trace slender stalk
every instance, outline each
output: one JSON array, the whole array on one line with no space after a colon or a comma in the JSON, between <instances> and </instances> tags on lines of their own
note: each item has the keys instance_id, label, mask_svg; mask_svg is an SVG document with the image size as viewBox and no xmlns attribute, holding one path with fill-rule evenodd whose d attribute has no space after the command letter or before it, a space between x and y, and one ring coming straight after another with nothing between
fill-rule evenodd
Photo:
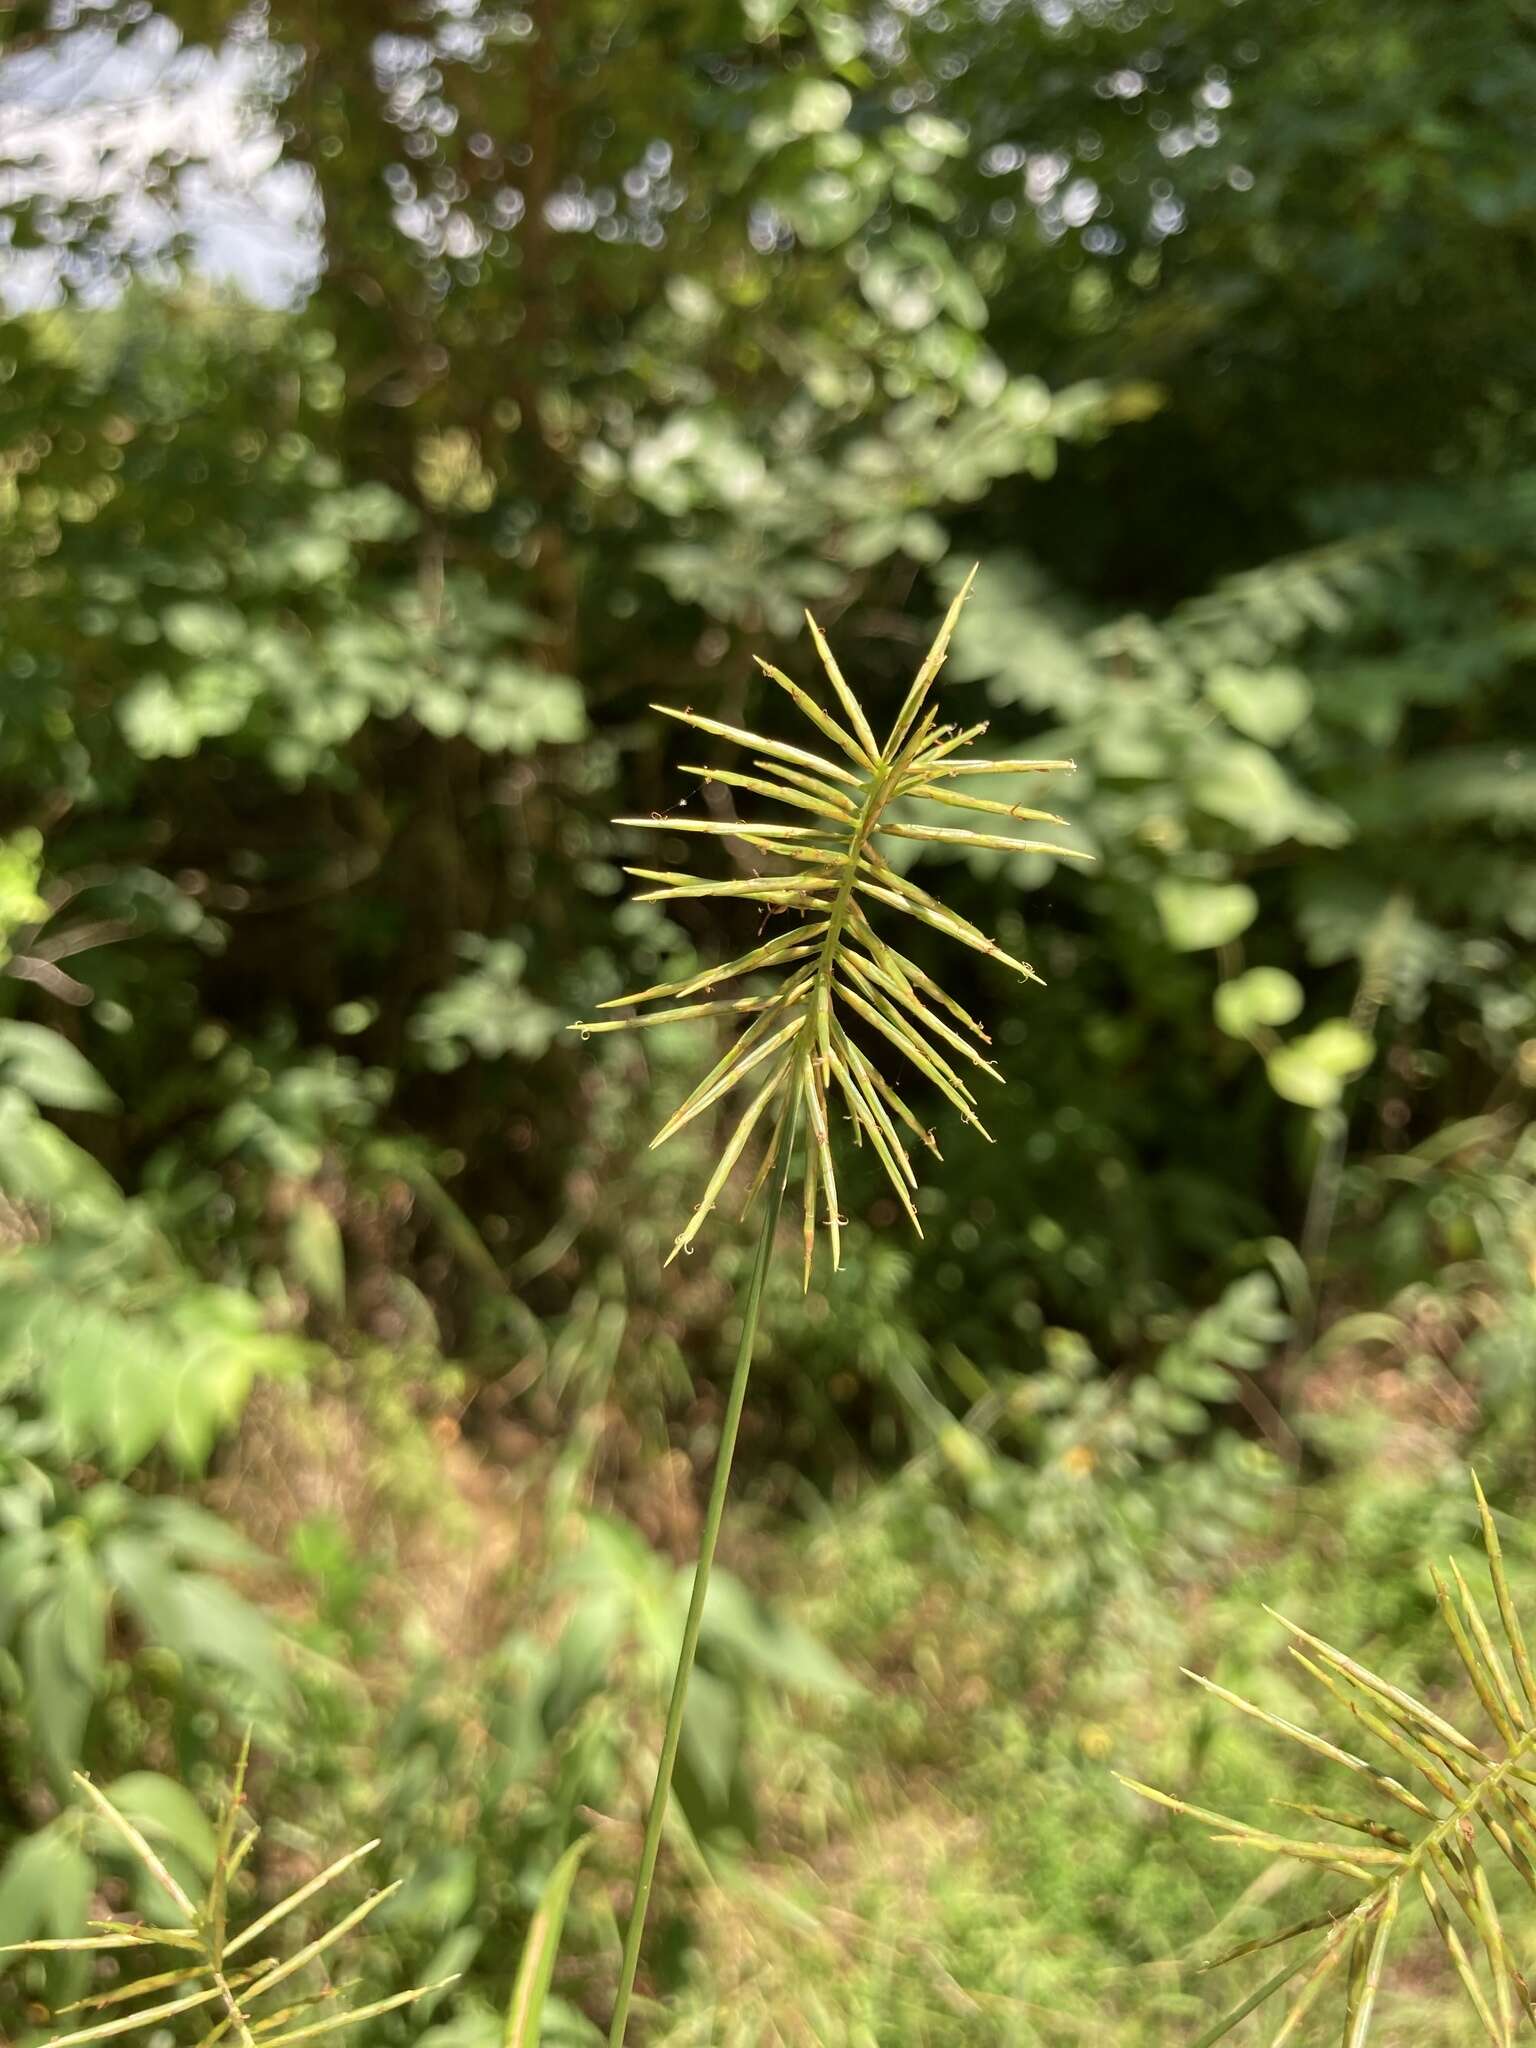
<instances>
[{"instance_id":1,"label":"slender stalk","mask_svg":"<svg viewBox=\"0 0 1536 2048\"><path fill-rule=\"evenodd\" d=\"M630 2005L693 1668L751 1366L763 1292L788 1179L796 1132L792 1123L765 1211L760 1238L742 1299L742 1332L732 1377L689 1606L671 1692L656 1778L646 1825L609 2040L610 2048L623 2048Z\"/></svg>"}]
</instances>

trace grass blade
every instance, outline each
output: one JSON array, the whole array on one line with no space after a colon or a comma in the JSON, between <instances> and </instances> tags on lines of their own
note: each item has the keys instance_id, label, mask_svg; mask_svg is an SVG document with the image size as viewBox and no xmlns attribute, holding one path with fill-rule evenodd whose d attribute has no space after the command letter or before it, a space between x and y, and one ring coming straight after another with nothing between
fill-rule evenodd
<instances>
[{"instance_id":1,"label":"grass blade","mask_svg":"<svg viewBox=\"0 0 1536 2048\"><path fill-rule=\"evenodd\" d=\"M1303 1935L1337 1925L1337 1915L1324 1913L1271 1935L1246 1941L1199 1965L1202 1972L1213 1972L1248 1956L1291 1941Z\"/></svg>"},{"instance_id":2,"label":"grass blade","mask_svg":"<svg viewBox=\"0 0 1536 2048\"><path fill-rule=\"evenodd\" d=\"M788 1123L787 1106L783 1106L775 1121L770 1141L764 1149L758 1166L749 1185L740 1213L743 1218L749 1213L777 1161Z\"/></svg>"},{"instance_id":3,"label":"grass blade","mask_svg":"<svg viewBox=\"0 0 1536 2048\"><path fill-rule=\"evenodd\" d=\"M1413 1845L1409 1838L1398 1830L1368 1816L1357 1816L1332 1808L1305 1802L1277 1800L1273 1803L1283 1808L1329 1824L1365 1834L1394 1848L1405 1851L1410 1850Z\"/></svg>"},{"instance_id":4,"label":"grass blade","mask_svg":"<svg viewBox=\"0 0 1536 2048\"><path fill-rule=\"evenodd\" d=\"M934 1062L926 1056L914 1035L899 1022L893 1023L845 983L843 989L844 999L853 1010L878 1030L911 1060L954 1106L965 1120L990 1141L990 1136L972 1107L967 1095L960 1092L961 1084L951 1082Z\"/></svg>"},{"instance_id":5,"label":"grass blade","mask_svg":"<svg viewBox=\"0 0 1536 2048\"><path fill-rule=\"evenodd\" d=\"M954 913L936 904L892 873L887 881L885 872L877 868L873 872L874 879L863 875L856 885L860 893L913 917L976 951L1011 968L1024 979L1040 983L1041 978L1030 965L1010 955L994 941Z\"/></svg>"},{"instance_id":6,"label":"grass blade","mask_svg":"<svg viewBox=\"0 0 1536 2048\"><path fill-rule=\"evenodd\" d=\"M213 1967L212 1963L202 1962L117 1985L106 1991L82 1998L57 2008L57 2015L114 2005L211 1974ZM249 1966L243 1971L232 1973L225 1979L225 1984L232 1988L250 1981L271 1965L269 1961ZM212 1989L218 1991L225 1987L216 1984Z\"/></svg>"},{"instance_id":7,"label":"grass blade","mask_svg":"<svg viewBox=\"0 0 1536 2048\"><path fill-rule=\"evenodd\" d=\"M227 1891L235 1824L244 1802L244 1788L249 1760L251 1733L247 1726L242 1742L231 1787L222 1808L216 1835L214 1867L208 1895L207 1918L210 1931L212 1961L216 1969L222 1967L227 1927Z\"/></svg>"},{"instance_id":8,"label":"grass blade","mask_svg":"<svg viewBox=\"0 0 1536 2048\"><path fill-rule=\"evenodd\" d=\"M802 1193L804 1266L803 1289L808 1293L814 1262L817 1203L817 1152L814 1145L807 1143L805 1150Z\"/></svg>"},{"instance_id":9,"label":"grass blade","mask_svg":"<svg viewBox=\"0 0 1536 2048\"><path fill-rule=\"evenodd\" d=\"M929 779L948 779L1005 774L1075 772L1076 764L1073 760L1009 759L973 759L947 763L929 772Z\"/></svg>"},{"instance_id":10,"label":"grass blade","mask_svg":"<svg viewBox=\"0 0 1536 2048\"><path fill-rule=\"evenodd\" d=\"M154 1928L139 1934L125 1932L62 1938L42 1938L11 1944L0 1945L0 1955L30 1953L34 1954L117 1950L169 1943L180 1946L193 1946L196 1942L195 1931L190 1929L167 1930Z\"/></svg>"},{"instance_id":11,"label":"grass blade","mask_svg":"<svg viewBox=\"0 0 1536 2048\"><path fill-rule=\"evenodd\" d=\"M1431 1577L1440 1613L1460 1659L1490 1720L1504 1742L1509 1745L1517 1738L1517 1729L1509 1715L1497 1684L1483 1657L1471 1638L1439 1572L1431 1567Z\"/></svg>"},{"instance_id":12,"label":"grass blade","mask_svg":"<svg viewBox=\"0 0 1536 2048\"><path fill-rule=\"evenodd\" d=\"M1292 1645L1289 1653L1307 1674L1334 1698L1342 1709L1422 1775L1442 1798L1454 1805L1459 1797L1457 1787L1433 1759L1426 1762L1424 1752L1394 1724L1383 1719L1350 1695L1334 1677Z\"/></svg>"},{"instance_id":13,"label":"grass blade","mask_svg":"<svg viewBox=\"0 0 1536 2048\"><path fill-rule=\"evenodd\" d=\"M1505 2042L1513 2039L1514 2015L1510 1963L1502 1926L1485 1872L1480 1862L1473 1859L1471 1874L1479 1911L1479 1930L1484 1943L1497 2003L1497 2014Z\"/></svg>"},{"instance_id":14,"label":"grass blade","mask_svg":"<svg viewBox=\"0 0 1536 2048\"><path fill-rule=\"evenodd\" d=\"M809 1119L809 1142L813 1142L819 1154L818 1166L827 1212L833 1272L840 1269L840 1220L836 1176L823 1083L810 1054L807 1050L802 1056L805 1072L801 1093Z\"/></svg>"},{"instance_id":15,"label":"grass blade","mask_svg":"<svg viewBox=\"0 0 1536 2048\"><path fill-rule=\"evenodd\" d=\"M982 1025L936 981L898 949L879 936L855 899L849 908L849 930L866 951L892 979L903 980L914 991L920 990L943 1008L983 1044L991 1044L990 1037Z\"/></svg>"},{"instance_id":16,"label":"grass blade","mask_svg":"<svg viewBox=\"0 0 1536 2048\"><path fill-rule=\"evenodd\" d=\"M842 955L842 964L852 970L868 988L881 990L909 1013L913 1020L938 1037L1000 1085L1003 1077L997 1068L966 1039L940 1018L900 978L889 975L872 960L863 957L850 947Z\"/></svg>"},{"instance_id":17,"label":"grass blade","mask_svg":"<svg viewBox=\"0 0 1536 2048\"><path fill-rule=\"evenodd\" d=\"M635 894L634 902L652 902L732 898L806 910L819 908L811 899L815 892L835 888L835 878L799 875L761 876L719 881L701 882L680 871L654 871L637 867L626 867L624 872L638 879L654 881L658 886Z\"/></svg>"},{"instance_id":18,"label":"grass blade","mask_svg":"<svg viewBox=\"0 0 1536 2048\"><path fill-rule=\"evenodd\" d=\"M579 1865L593 1837L586 1836L569 1846L558 1860L545 1883L524 1944L509 2004L503 2036L503 2048L538 2048L545 2000L549 1989L570 1894Z\"/></svg>"},{"instance_id":19,"label":"grass blade","mask_svg":"<svg viewBox=\"0 0 1536 2048\"><path fill-rule=\"evenodd\" d=\"M769 760L754 760L754 766L778 777L809 795L819 797L823 802L841 805L846 818L851 821L857 817L858 806L845 788L839 788L810 773ZM865 784L857 782L853 794L862 799Z\"/></svg>"},{"instance_id":20,"label":"grass blade","mask_svg":"<svg viewBox=\"0 0 1536 2048\"><path fill-rule=\"evenodd\" d=\"M1011 804L936 787L923 787L919 785L902 792L927 801L980 814L1008 817L1021 822L1033 822L1065 825L1068 821L1060 815L1041 809Z\"/></svg>"},{"instance_id":21,"label":"grass blade","mask_svg":"<svg viewBox=\"0 0 1536 2048\"><path fill-rule=\"evenodd\" d=\"M1346 1951L1344 1941L1340 1939L1331 1944L1324 1952L1296 1999L1271 2044L1271 2048L1284 2048L1284 2044L1294 2039L1302 2023L1326 1987L1330 1976L1343 1960Z\"/></svg>"},{"instance_id":22,"label":"grass blade","mask_svg":"<svg viewBox=\"0 0 1536 2048\"><path fill-rule=\"evenodd\" d=\"M660 819L631 816L619 816L610 821L616 826L666 834L670 833L722 837L746 837L754 835L760 839L789 841L824 840L832 836L831 828L793 823L731 819L665 817Z\"/></svg>"},{"instance_id":23,"label":"grass blade","mask_svg":"<svg viewBox=\"0 0 1536 2048\"><path fill-rule=\"evenodd\" d=\"M804 982L782 990L779 1008L762 1013L658 1130L648 1148L655 1151L765 1061L801 1028L804 1012L796 1006L792 1015L775 1030L771 1028L786 1004L797 1006Z\"/></svg>"},{"instance_id":24,"label":"grass blade","mask_svg":"<svg viewBox=\"0 0 1536 2048\"><path fill-rule=\"evenodd\" d=\"M1367 1865L1398 1869L1405 1860L1401 1853L1383 1847L1345 1850L1337 1844L1299 1841L1258 1828L1185 1801L1116 1773L1118 1780L1137 1794L1180 1814L1196 1819L1216 1830L1211 1840L1304 1861L1324 1863L1359 1881L1374 1882Z\"/></svg>"},{"instance_id":25,"label":"grass blade","mask_svg":"<svg viewBox=\"0 0 1536 2048\"><path fill-rule=\"evenodd\" d=\"M733 998L688 1005L620 1019L589 1020L567 1027L587 1035L645 1029L685 1021L696 1021L715 1017L751 1015L780 1005L783 997L777 992L766 996Z\"/></svg>"}]
</instances>

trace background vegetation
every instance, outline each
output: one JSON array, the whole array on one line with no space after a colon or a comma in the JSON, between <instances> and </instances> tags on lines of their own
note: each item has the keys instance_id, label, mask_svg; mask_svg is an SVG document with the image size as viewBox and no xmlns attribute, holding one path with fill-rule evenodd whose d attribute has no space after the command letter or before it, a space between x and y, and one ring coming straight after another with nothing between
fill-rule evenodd
<instances>
[{"instance_id":1,"label":"background vegetation","mask_svg":"<svg viewBox=\"0 0 1536 2048\"><path fill-rule=\"evenodd\" d=\"M266 1900L367 1835L403 1889L375 1916L359 1999L462 1971L454 1989L366 2029L377 2043L489 2048L542 1881L590 1826L546 2039L585 2042L611 2002L622 1917L730 1353L743 1242L726 1219L664 1272L710 1137L644 1150L700 1050L686 1030L582 1044L561 1027L605 998L749 944L750 924L623 904L615 811L711 810L696 750L649 702L773 722L752 657L806 673L809 601L869 704L893 706L965 568L982 563L946 672L946 715L991 719L1003 752L1074 756L1070 833L1096 864L972 852L942 879L949 898L1047 977L1030 991L975 960L958 995L997 1017L993 1148L946 1119L913 1241L876 1170L848 1179L842 1275L775 1279L647 1951L645 2038L675 2044L1187 2043L1221 2006L1199 1958L1289 1920L1284 1870L1243 1867L1118 1787L1109 1766L1250 1815L1299 1769L1176 1677L1193 1663L1283 1713L1300 1711L1264 1598L1429 1690L1454 1687L1424 1561L1475 1545L1464 1463L1475 1457L1529 1602L1536 1324L1536 845L1533 20L1495 3L733 0L61 5L12 7L1 65L8 311L0 338L0 1628L0 1942L76 1933L87 1915L156 1905L66 1794L83 1763L191 1883L215 1850L196 1800L227 1779L248 1721L264 1836L241 1881ZM1449 1969L1425 1946L1387 1984L1389 2043L1470 2041ZM73 1955L0 1980L0 2030L21 2041L85 1981Z\"/></svg>"}]
</instances>

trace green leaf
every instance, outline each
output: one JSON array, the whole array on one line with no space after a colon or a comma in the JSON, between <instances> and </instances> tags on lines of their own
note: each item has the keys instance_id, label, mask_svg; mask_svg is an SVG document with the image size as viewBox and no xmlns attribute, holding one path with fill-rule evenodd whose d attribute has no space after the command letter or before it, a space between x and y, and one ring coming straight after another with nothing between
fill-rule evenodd
<instances>
[{"instance_id":1,"label":"green leaf","mask_svg":"<svg viewBox=\"0 0 1536 2048\"><path fill-rule=\"evenodd\" d=\"M340 1314L345 1305L346 1290L345 1252L339 1223L324 1202L312 1194L299 1199L287 1226L286 1241L287 1257L296 1278L310 1295L333 1314Z\"/></svg>"},{"instance_id":2,"label":"green leaf","mask_svg":"<svg viewBox=\"0 0 1536 2048\"><path fill-rule=\"evenodd\" d=\"M0 1947L40 1938L67 1939L83 1932L95 1879L91 1863L67 1828L57 1820L37 1833L23 1838L12 1847L0 1871Z\"/></svg>"},{"instance_id":3,"label":"green leaf","mask_svg":"<svg viewBox=\"0 0 1536 2048\"><path fill-rule=\"evenodd\" d=\"M846 1698L859 1693L859 1685L816 1637L754 1597L735 1575L717 1570L711 1577L700 1637L717 1663L732 1656L764 1680L796 1692ZM680 1575L680 1588L692 1576L687 1573Z\"/></svg>"},{"instance_id":4,"label":"green leaf","mask_svg":"<svg viewBox=\"0 0 1536 2048\"><path fill-rule=\"evenodd\" d=\"M703 1837L714 1828L731 1822L744 1823L748 1833L753 1828L749 1800L743 1800L743 1701L738 1688L707 1670L694 1668L681 1733L674 1791L695 1835Z\"/></svg>"},{"instance_id":5,"label":"green leaf","mask_svg":"<svg viewBox=\"0 0 1536 2048\"><path fill-rule=\"evenodd\" d=\"M149 1636L189 1662L201 1660L238 1672L269 1698L281 1695L286 1687L275 1632L263 1615L219 1579L176 1567L166 1544L132 1534L114 1535L104 1547L104 1559L116 1586Z\"/></svg>"},{"instance_id":6,"label":"green leaf","mask_svg":"<svg viewBox=\"0 0 1536 2048\"><path fill-rule=\"evenodd\" d=\"M264 1695L279 1696L287 1689L274 1628L259 1611L221 1581L199 1573L179 1574L176 1589L180 1641L175 1645L183 1655L199 1657L245 1676Z\"/></svg>"},{"instance_id":7,"label":"green leaf","mask_svg":"<svg viewBox=\"0 0 1536 2048\"><path fill-rule=\"evenodd\" d=\"M1202 765L1191 781L1190 796L1196 807L1240 830L1254 845L1269 846L1292 840L1311 845L1338 846L1350 838L1350 826L1342 814L1306 795L1265 748L1247 741L1232 740L1210 747Z\"/></svg>"},{"instance_id":8,"label":"green leaf","mask_svg":"<svg viewBox=\"0 0 1536 2048\"><path fill-rule=\"evenodd\" d=\"M1245 883L1214 884L1171 877L1158 884L1153 895L1168 941L1176 951L1194 951L1215 948L1229 943L1245 931L1258 912L1258 898Z\"/></svg>"},{"instance_id":9,"label":"green leaf","mask_svg":"<svg viewBox=\"0 0 1536 2048\"><path fill-rule=\"evenodd\" d=\"M46 1757L62 1775L76 1764L95 1693L95 1681L80 1672L71 1656L70 1639L74 1634L78 1648L78 1627L72 1629L65 1599L57 1592L38 1602L24 1619L19 1632L19 1659L38 1745Z\"/></svg>"},{"instance_id":10,"label":"green leaf","mask_svg":"<svg viewBox=\"0 0 1536 2048\"><path fill-rule=\"evenodd\" d=\"M192 1563L248 1569L266 1564L265 1554L218 1515L178 1495L166 1495L141 1502L138 1512L141 1521L154 1528L177 1557Z\"/></svg>"},{"instance_id":11,"label":"green leaf","mask_svg":"<svg viewBox=\"0 0 1536 2048\"><path fill-rule=\"evenodd\" d=\"M754 40L763 40L775 34L794 11L796 0L743 0L743 10L749 33Z\"/></svg>"},{"instance_id":12,"label":"green leaf","mask_svg":"<svg viewBox=\"0 0 1536 2048\"><path fill-rule=\"evenodd\" d=\"M105 1631L109 1595L95 1555L83 1548L70 1551L60 1573L58 1592L60 1644L75 1675L95 1690L100 1684L106 1662Z\"/></svg>"},{"instance_id":13,"label":"green leaf","mask_svg":"<svg viewBox=\"0 0 1536 2048\"><path fill-rule=\"evenodd\" d=\"M1279 668L1257 672L1234 667L1218 668L1206 681L1206 694L1234 728L1269 747L1283 744L1306 722L1312 707L1312 689L1306 677L1295 669Z\"/></svg>"},{"instance_id":14,"label":"green leaf","mask_svg":"<svg viewBox=\"0 0 1536 2048\"><path fill-rule=\"evenodd\" d=\"M129 1212L129 1204L116 1184L94 1158L39 1113L36 1103L17 1092L0 1089L0 1188L12 1198L46 1207L59 1219L110 1234L121 1228Z\"/></svg>"},{"instance_id":15,"label":"green leaf","mask_svg":"<svg viewBox=\"0 0 1536 2048\"><path fill-rule=\"evenodd\" d=\"M790 104L788 119L793 129L801 135L831 133L841 129L852 109L852 96L847 87L834 80L822 78L808 78L796 86Z\"/></svg>"},{"instance_id":16,"label":"green leaf","mask_svg":"<svg viewBox=\"0 0 1536 2048\"><path fill-rule=\"evenodd\" d=\"M470 1915L477 1895L479 1874L476 1858L471 1849L459 1847L428 1855L418 1863L380 1919L380 1926L394 1924L440 1932L456 1927ZM443 1973L434 1968L425 1974L433 1976Z\"/></svg>"},{"instance_id":17,"label":"green leaf","mask_svg":"<svg viewBox=\"0 0 1536 2048\"><path fill-rule=\"evenodd\" d=\"M116 707L116 717L130 748L143 759L184 758L195 752L203 733L198 719L163 675L145 675L120 699Z\"/></svg>"},{"instance_id":18,"label":"green leaf","mask_svg":"<svg viewBox=\"0 0 1536 2048\"><path fill-rule=\"evenodd\" d=\"M485 1930L471 1925L458 1926L444 1937L432 1954L422 1973L425 1981L439 1988L424 1995L412 2024L418 2026L425 2025L441 2000L442 1991L454 1980L460 1977L473 1961L485 1941Z\"/></svg>"},{"instance_id":19,"label":"green leaf","mask_svg":"<svg viewBox=\"0 0 1536 2048\"><path fill-rule=\"evenodd\" d=\"M537 2048L541 2035L544 2006L550 1985L569 1898L578 1867L592 1838L587 1835L570 1846L557 1862L545 1884L536 1913L528 1931L508 2007L502 2048Z\"/></svg>"},{"instance_id":20,"label":"green leaf","mask_svg":"<svg viewBox=\"0 0 1536 2048\"><path fill-rule=\"evenodd\" d=\"M247 629L243 614L232 605L197 601L189 601L170 605L161 616L161 627L167 641L182 653L204 658L233 653L243 645Z\"/></svg>"},{"instance_id":21,"label":"green leaf","mask_svg":"<svg viewBox=\"0 0 1536 2048\"><path fill-rule=\"evenodd\" d=\"M1232 1037L1247 1039L1259 1028L1280 1026L1293 1021L1303 1006L1304 996L1300 983L1287 971L1272 967L1256 967L1218 986L1213 1003L1215 1018L1220 1029Z\"/></svg>"},{"instance_id":22,"label":"green leaf","mask_svg":"<svg viewBox=\"0 0 1536 2048\"><path fill-rule=\"evenodd\" d=\"M216 1841L214 1830L195 1797L173 1779L152 1771L138 1771L124 1775L104 1788L109 1799L157 1848L177 1850L204 1879L211 1874L214 1865Z\"/></svg>"},{"instance_id":23,"label":"green leaf","mask_svg":"<svg viewBox=\"0 0 1536 2048\"><path fill-rule=\"evenodd\" d=\"M1346 1085L1366 1070L1375 1052L1372 1038L1346 1020L1336 1019L1319 1026L1316 1030L1277 1049L1267 1057L1266 1066L1271 1087L1286 1100L1317 1110L1337 1104Z\"/></svg>"},{"instance_id":24,"label":"green leaf","mask_svg":"<svg viewBox=\"0 0 1536 2048\"><path fill-rule=\"evenodd\" d=\"M119 1107L117 1099L86 1058L57 1031L35 1024L9 1019L0 1021L0 1083L16 1087L38 1104L69 1110L108 1111Z\"/></svg>"}]
</instances>

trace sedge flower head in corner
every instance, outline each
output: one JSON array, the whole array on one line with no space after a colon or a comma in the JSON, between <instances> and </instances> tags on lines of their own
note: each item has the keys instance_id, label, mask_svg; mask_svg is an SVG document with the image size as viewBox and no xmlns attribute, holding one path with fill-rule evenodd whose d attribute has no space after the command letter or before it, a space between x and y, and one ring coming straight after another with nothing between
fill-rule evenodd
<instances>
[{"instance_id":1,"label":"sedge flower head in corner","mask_svg":"<svg viewBox=\"0 0 1536 2048\"><path fill-rule=\"evenodd\" d=\"M1033 969L890 863L890 841L1087 859L1074 847L929 819L967 812L1002 821L1061 825L1056 814L980 795L990 778L1072 771L1070 760L983 759L965 750L988 729L941 724L933 692L958 615L975 579L974 568L953 602L882 744L814 619L806 618L827 688L817 697L766 661L757 665L794 702L822 744L805 747L664 705L652 708L742 750L750 760L742 769L684 765L706 782L784 806L792 820L667 819L664 830L728 838L774 863L741 879L701 880L688 873L636 867L626 871L649 885L638 901L727 898L763 905L780 928L726 964L612 1000L603 1009L636 1008L641 1014L577 1023L583 1035L704 1017L741 1020L743 1029L651 1140L654 1149L738 1089L745 1092L704 1190L670 1257L690 1247L759 1126L768 1136L746 1199L750 1208L799 1130L805 1133L803 1176L805 1272L808 1285L819 1215L824 1215L835 1269L841 1256L833 1119L845 1110L856 1145L869 1144L919 1235L909 1139L938 1152L932 1134L896 1085L894 1051L985 1137L968 1074L1002 1079L981 1048L990 1043L984 1027L890 937L904 918L928 926L1036 982ZM733 981L748 991L723 998L714 991ZM619 825L653 827L652 819L621 818ZM756 993L758 976L776 983Z\"/></svg>"}]
</instances>

